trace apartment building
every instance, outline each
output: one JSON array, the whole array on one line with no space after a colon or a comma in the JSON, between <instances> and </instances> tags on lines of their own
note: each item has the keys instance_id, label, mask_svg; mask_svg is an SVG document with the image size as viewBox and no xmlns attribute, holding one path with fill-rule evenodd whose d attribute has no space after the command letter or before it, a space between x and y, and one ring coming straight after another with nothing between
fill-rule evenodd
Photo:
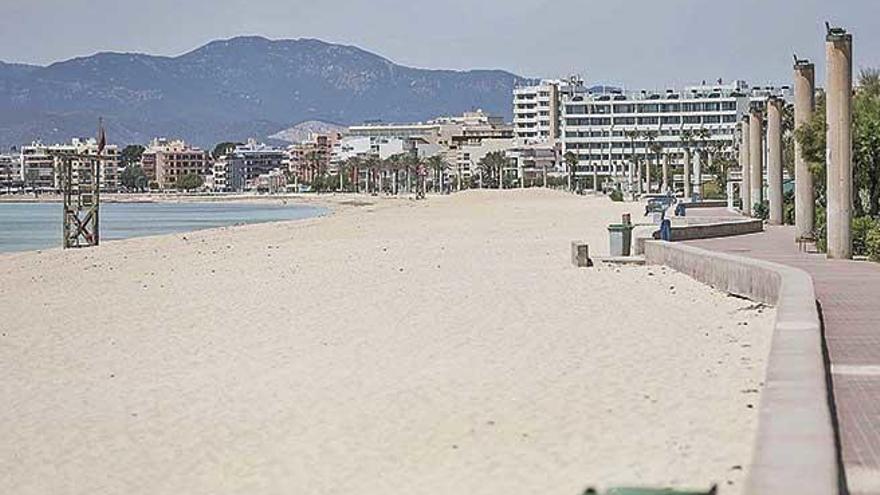
<instances>
[{"instance_id":1,"label":"apartment building","mask_svg":"<svg viewBox=\"0 0 880 495\"><path fill-rule=\"evenodd\" d=\"M13 187L18 187L21 183L21 174L19 157L17 156L0 154L0 187L7 189Z\"/></svg>"},{"instance_id":2,"label":"apartment building","mask_svg":"<svg viewBox=\"0 0 880 495\"><path fill-rule=\"evenodd\" d=\"M160 189L174 189L179 178L188 175L198 175L204 180L212 173L210 156L208 152L188 144L182 140L170 140L163 138L156 138L148 145L142 155L141 165L149 181Z\"/></svg>"},{"instance_id":3,"label":"apartment building","mask_svg":"<svg viewBox=\"0 0 880 495\"><path fill-rule=\"evenodd\" d=\"M513 127L504 123L502 117L492 116L479 109L456 116L440 117L424 123L404 124L368 124L349 127L346 142L340 146L336 153L337 160L371 150L374 156L386 155L393 149L399 148L398 154L405 151L413 152L422 157L441 155L449 166L468 177L481 157L492 151L504 150L511 146L514 135ZM362 138L370 138L368 142Z\"/></svg>"},{"instance_id":4,"label":"apartment building","mask_svg":"<svg viewBox=\"0 0 880 495\"><path fill-rule=\"evenodd\" d=\"M278 174L282 174L287 160L287 155L284 150L259 143L250 138L246 144L238 145L227 154L219 158L213 167L213 188L218 191L241 191L257 189L262 182L257 179L262 175L273 173L273 180L277 182Z\"/></svg>"},{"instance_id":5,"label":"apartment building","mask_svg":"<svg viewBox=\"0 0 880 495\"><path fill-rule=\"evenodd\" d=\"M619 183L629 180L629 165L634 157L652 164L669 158L671 167L683 165L685 147L698 147L731 157L734 151L738 121L747 112L751 102L763 101L771 94L790 96L788 88L750 88L743 80L728 84L701 84L680 90L592 93L580 94L567 98L563 105L561 141L563 154L572 152L578 161L576 172L580 176L596 174L604 184ZM686 141L686 135L705 134L704 138Z\"/></svg>"},{"instance_id":6,"label":"apartment building","mask_svg":"<svg viewBox=\"0 0 880 495\"><path fill-rule=\"evenodd\" d=\"M567 79L545 79L536 84L517 87L513 90L513 130L518 144L525 145L544 143L554 144L561 137L563 104L567 99L586 94L587 90L581 78L573 76Z\"/></svg>"},{"instance_id":7,"label":"apartment building","mask_svg":"<svg viewBox=\"0 0 880 495\"><path fill-rule=\"evenodd\" d=\"M75 177L87 170L89 174L97 166L100 170L99 183L102 190L115 192L119 187L119 151L116 145L106 145L99 161L97 156L98 145L95 139L74 139L68 144L45 145L37 141L21 148L19 157L20 167L20 177L26 187L46 191L55 191L61 189L61 158L69 160Z\"/></svg>"},{"instance_id":8,"label":"apartment building","mask_svg":"<svg viewBox=\"0 0 880 495\"><path fill-rule=\"evenodd\" d=\"M321 173L328 172L334 169L333 155L334 149L342 138L340 134L335 132L330 134L318 133L312 133L307 140L287 147L286 168L301 182L311 182L314 176Z\"/></svg>"}]
</instances>

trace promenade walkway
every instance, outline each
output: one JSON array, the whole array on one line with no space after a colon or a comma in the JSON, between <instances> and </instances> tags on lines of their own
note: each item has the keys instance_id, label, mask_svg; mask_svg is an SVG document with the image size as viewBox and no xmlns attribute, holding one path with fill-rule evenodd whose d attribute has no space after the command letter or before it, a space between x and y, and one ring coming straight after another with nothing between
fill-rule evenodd
<instances>
[{"instance_id":1,"label":"promenade walkway","mask_svg":"<svg viewBox=\"0 0 880 495\"><path fill-rule=\"evenodd\" d=\"M880 264L854 261L827 260L824 255L799 252L794 241L794 228L790 226L768 226L765 232L734 237L687 241L686 244L706 249L775 262L803 269L813 277L816 295L821 305L831 366L831 373L840 438L842 459L849 492L854 495L880 494ZM707 209L688 210L688 216L698 215L723 216L726 209Z\"/></svg>"}]
</instances>

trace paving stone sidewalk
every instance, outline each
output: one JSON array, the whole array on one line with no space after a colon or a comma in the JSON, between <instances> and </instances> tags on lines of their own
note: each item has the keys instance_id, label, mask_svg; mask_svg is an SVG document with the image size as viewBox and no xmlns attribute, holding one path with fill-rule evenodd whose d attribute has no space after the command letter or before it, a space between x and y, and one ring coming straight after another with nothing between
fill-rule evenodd
<instances>
[{"instance_id":1,"label":"paving stone sidewalk","mask_svg":"<svg viewBox=\"0 0 880 495\"><path fill-rule=\"evenodd\" d=\"M706 249L775 262L801 268L813 277L816 294L821 306L830 358L834 396L840 430L841 451L845 474L850 493L854 495L880 495L880 264L858 261L828 260L821 254L800 252L795 242L794 228L789 226L768 226L765 232L740 236L692 241L685 243ZM719 216L724 213L722 209L708 209L701 211L689 210L688 214Z\"/></svg>"}]
</instances>

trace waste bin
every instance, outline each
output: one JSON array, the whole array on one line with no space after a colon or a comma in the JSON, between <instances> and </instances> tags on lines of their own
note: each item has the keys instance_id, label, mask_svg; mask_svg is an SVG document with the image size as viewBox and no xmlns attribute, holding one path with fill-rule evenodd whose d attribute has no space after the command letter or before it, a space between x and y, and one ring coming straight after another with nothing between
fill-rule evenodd
<instances>
[{"instance_id":1,"label":"waste bin","mask_svg":"<svg viewBox=\"0 0 880 495\"><path fill-rule=\"evenodd\" d=\"M626 256L630 256L631 250L631 243L633 226L630 224L610 224L608 228L610 244L610 255L613 257Z\"/></svg>"}]
</instances>

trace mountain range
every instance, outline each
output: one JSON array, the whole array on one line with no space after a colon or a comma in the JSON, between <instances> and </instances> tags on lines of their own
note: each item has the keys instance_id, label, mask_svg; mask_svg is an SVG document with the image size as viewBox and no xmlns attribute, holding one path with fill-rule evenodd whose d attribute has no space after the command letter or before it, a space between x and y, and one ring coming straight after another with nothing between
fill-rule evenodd
<instances>
[{"instance_id":1,"label":"mountain range","mask_svg":"<svg viewBox=\"0 0 880 495\"><path fill-rule=\"evenodd\" d=\"M215 41L180 56L170 57L130 53L102 53L41 66L0 63L0 145L4 149L39 139L45 142L63 142L73 137L94 135L99 117L103 117L111 143L144 143L155 137L180 137L205 147L221 141L243 140L249 137L266 138L311 120L344 126L365 121L412 122L479 108L493 114L511 118L511 92L514 86L531 81L503 70L431 70L402 66L360 48L311 39L271 40L260 37L242 37Z\"/></svg>"}]
</instances>

